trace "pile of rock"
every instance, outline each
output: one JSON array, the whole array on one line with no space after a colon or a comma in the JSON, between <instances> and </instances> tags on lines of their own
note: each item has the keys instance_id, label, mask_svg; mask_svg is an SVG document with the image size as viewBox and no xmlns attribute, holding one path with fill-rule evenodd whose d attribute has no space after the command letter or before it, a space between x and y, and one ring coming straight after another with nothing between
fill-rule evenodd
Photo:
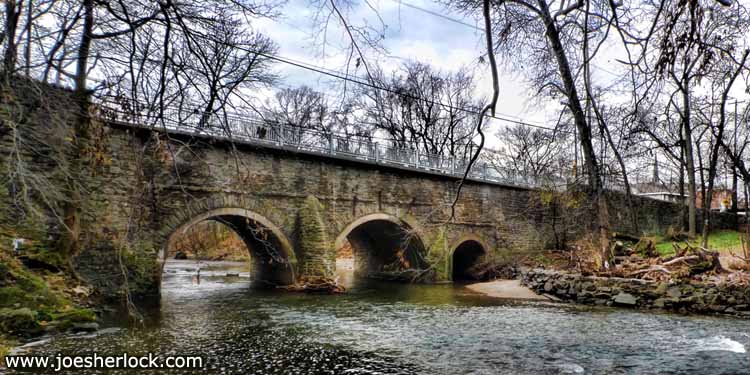
<instances>
[{"instance_id":1,"label":"pile of rock","mask_svg":"<svg viewBox=\"0 0 750 375\"><path fill-rule=\"evenodd\" d=\"M691 281L679 282L658 282L639 279L589 276L552 270L531 269L522 272L522 283L536 292L564 300L585 304L642 308L653 308L685 312L730 314L750 319L750 287L744 286Z\"/></svg>"}]
</instances>

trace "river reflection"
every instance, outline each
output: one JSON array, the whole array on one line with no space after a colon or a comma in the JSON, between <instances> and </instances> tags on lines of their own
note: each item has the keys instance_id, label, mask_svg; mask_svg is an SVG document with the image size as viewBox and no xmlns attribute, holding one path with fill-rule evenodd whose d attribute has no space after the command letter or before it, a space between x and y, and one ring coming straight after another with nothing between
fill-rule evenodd
<instances>
[{"instance_id":1,"label":"river reflection","mask_svg":"<svg viewBox=\"0 0 750 375\"><path fill-rule=\"evenodd\" d=\"M462 287L449 285L408 285L355 282L346 295L318 296L254 290L245 276L222 276L221 266L211 275L202 274L200 284L194 283L190 271L169 272L182 264L167 265L162 288L161 307L146 311L146 324L86 337L61 337L30 349L29 354L81 353L120 354L200 355L207 359L206 373L289 374L534 374L585 373L602 374L687 374L750 374L750 358L744 349L750 345L750 322L736 319L653 314L613 309L586 309L547 303L509 303L477 295ZM74 373L98 373L78 370Z\"/></svg>"}]
</instances>

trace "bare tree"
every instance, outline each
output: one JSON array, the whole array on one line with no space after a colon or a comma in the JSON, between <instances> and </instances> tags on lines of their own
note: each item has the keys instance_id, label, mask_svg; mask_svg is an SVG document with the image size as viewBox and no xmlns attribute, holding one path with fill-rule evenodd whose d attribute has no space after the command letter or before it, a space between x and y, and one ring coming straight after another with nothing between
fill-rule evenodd
<instances>
[{"instance_id":1,"label":"bare tree","mask_svg":"<svg viewBox=\"0 0 750 375\"><path fill-rule=\"evenodd\" d=\"M500 54L507 66L512 67L526 74L539 89L538 93L555 98L562 97L572 117L582 151L589 188L596 206L597 218L596 230L599 234L602 256L601 264L605 267L609 246L609 217L606 199L604 194L600 167L593 142L593 130L595 126L585 113L585 104L591 95L580 73L594 56L598 47L590 54L585 44L594 39L603 40L606 36L610 21L600 22L595 31L590 28L588 14L596 14L595 20L601 21L616 4L604 1L559 2L544 0L505 0L493 4L492 29L499 37L494 45L486 51L488 55ZM452 6L471 15L483 8L482 3L475 0L457 0L446 2ZM587 21L580 22L585 17Z\"/></svg>"},{"instance_id":2,"label":"bare tree","mask_svg":"<svg viewBox=\"0 0 750 375\"><path fill-rule=\"evenodd\" d=\"M16 37L23 7L23 0L9 0L5 2L5 17L4 28L1 41L5 44L5 49L3 57L3 70L8 77L16 68L17 52Z\"/></svg>"},{"instance_id":3,"label":"bare tree","mask_svg":"<svg viewBox=\"0 0 750 375\"><path fill-rule=\"evenodd\" d=\"M549 131L521 126L514 126L499 129L497 133L500 145L496 150L488 150L490 160L494 167L502 171L511 171L516 174L524 176L531 176L535 178L562 177L560 172L566 170L573 162L573 156L570 151L571 140L565 135L556 134Z\"/></svg>"},{"instance_id":4,"label":"bare tree","mask_svg":"<svg viewBox=\"0 0 750 375\"><path fill-rule=\"evenodd\" d=\"M374 70L372 76L376 87L366 87L362 88L361 105L364 111L365 123L388 137L396 148L416 147L418 152L438 155L463 156L475 125L479 104L473 97L474 85L472 76L464 69L451 73L444 73L435 70L426 64L411 62L403 65L400 70L388 75L380 70Z\"/></svg>"},{"instance_id":5,"label":"bare tree","mask_svg":"<svg viewBox=\"0 0 750 375\"><path fill-rule=\"evenodd\" d=\"M703 171L696 168L695 158L704 159L700 149L695 150L696 140L693 133L702 125L694 123L696 116L696 102L702 81L708 78L718 66L717 62L720 57L720 50L732 50L742 38L748 26L747 15L743 7L739 4L728 7L717 6L713 1L671 2L667 1L654 15L652 33L646 41L652 38L659 44L652 50L644 49L644 56L651 56L653 69L647 67L641 69L656 80L664 79L675 90L668 95L667 106L674 108L680 119L681 151L685 166L688 186L688 232L691 237L696 235L696 192L698 188L695 173ZM715 174L715 166L718 159L718 141L708 140L712 144L709 160L709 177L700 185L703 191L708 183L711 191ZM729 79L728 75L722 75L721 80ZM702 196L708 198L710 191ZM704 222L708 217L707 212L704 217Z\"/></svg>"},{"instance_id":6,"label":"bare tree","mask_svg":"<svg viewBox=\"0 0 750 375\"><path fill-rule=\"evenodd\" d=\"M325 94L318 92L307 86L301 86L297 88L286 88L279 91L270 99L268 99L264 105L264 113L266 119L276 123L289 125L302 128L324 130L329 114L328 105Z\"/></svg>"},{"instance_id":7,"label":"bare tree","mask_svg":"<svg viewBox=\"0 0 750 375\"><path fill-rule=\"evenodd\" d=\"M87 182L98 166L96 151L99 140L94 131L98 131L90 116L94 95L110 89L120 96L146 102L120 107L123 111L138 115L145 110L164 121L167 107L183 104L198 108L198 114L218 117L223 127L227 125L226 111L243 101L240 91L270 82L273 77L268 59L262 56L274 51L275 45L265 36L248 32L253 17L270 15L275 4L246 1L179 2L171 0L150 3L130 0L103 2L91 0L26 0L7 2L2 35L4 58L3 71L8 74L19 72L46 82L52 77L60 85L72 88L75 105L69 108L74 115L73 130L68 136L70 149L62 153L67 160L61 168L65 184L61 202L46 202L50 205L61 205L61 227L65 228L58 241L58 248L64 257L70 258L81 249L81 228L87 224L82 214L91 189ZM24 194L33 197L46 193L43 186L28 184ZM44 90L32 90L28 93L38 93L43 101ZM24 59L18 60L18 51L23 51ZM42 15L50 16L41 22Z\"/></svg>"}]
</instances>

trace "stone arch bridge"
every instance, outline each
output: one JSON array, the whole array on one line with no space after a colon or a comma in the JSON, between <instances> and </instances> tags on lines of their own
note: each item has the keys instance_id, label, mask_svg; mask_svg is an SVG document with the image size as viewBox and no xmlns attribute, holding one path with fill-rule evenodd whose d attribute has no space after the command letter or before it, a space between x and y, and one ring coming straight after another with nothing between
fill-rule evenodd
<instances>
[{"instance_id":1,"label":"stone arch bridge","mask_svg":"<svg viewBox=\"0 0 750 375\"><path fill-rule=\"evenodd\" d=\"M364 276L375 276L396 266L425 271L427 281L448 281L467 277L466 270L484 256L509 258L560 245L573 238L590 224L593 217L585 203L575 206L548 200L549 191L476 177L466 181L453 218L449 219L459 177L454 174L406 163L387 163L364 160L351 153L340 155L300 149L277 143L266 143L181 132L177 129L153 130L112 121L106 123L106 149L112 160L99 175L104 182L96 195L106 217L95 220L103 232L126 232L145 244L141 254L154 261L162 260L171 241L193 225L204 220L217 220L234 229L248 246L255 262L255 279L274 285L288 284L307 277L332 275L335 270L335 252L347 241L353 249L356 270ZM676 212L675 206L647 199L637 201L641 230L667 227L676 216L664 215L666 209ZM101 270L114 267L105 247L90 246L76 259L80 272L94 280ZM617 231L632 231L623 209L612 209ZM112 280L104 280L103 290L113 290ZM150 286L157 291L159 276L154 276ZM139 225L133 227L134 211ZM622 204L615 194L614 205Z\"/></svg>"},{"instance_id":2,"label":"stone arch bridge","mask_svg":"<svg viewBox=\"0 0 750 375\"><path fill-rule=\"evenodd\" d=\"M535 188L539 183L510 175L501 176L482 166L475 168L466 182L451 219L451 207L464 165L454 160L385 147L369 142L306 133L299 129L267 125L238 118L229 119L231 136L214 126L185 126L182 119L151 127L138 125L153 122L103 109L97 114L96 141L98 166L86 183L80 251L73 260L79 275L90 282L106 297L121 294L125 280L122 271L126 267L129 289L134 295L158 292L161 273L160 263L173 239L203 220L218 220L236 231L252 252L256 279L272 284L287 284L309 277L333 275L337 248L348 242L353 249L357 271L366 276L376 276L388 270L417 270L430 281L448 281L466 277L466 269L483 256L506 258L528 254L572 240L592 223L593 215L585 199L556 200L549 190ZM649 199L637 199L638 232L662 230L677 220L678 206ZM616 231L636 232L626 214L623 197L612 193L610 215ZM44 113L34 125L42 127L50 139L65 139L47 121ZM39 162L35 169L52 179L60 177L53 167ZM2 139L1 152L10 149L8 136ZM66 105L64 91L60 96L60 105ZM166 114L171 119L181 116Z\"/></svg>"},{"instance_id":3,"label":"stone arch bridge","mask_svg":"<svg viewBox=\"0 0 750 375\"><path fill-rule=\"evenodd\" d=\"M593 226L594 215L584 193L536 188L539 182L482 166L473 169L451 216L451 207L464 164L456 160L328 134L322 134L235 117L225 118L227 127L219 127L197 114L165 112L159 120L131 113L139 106L129 106L129 112L100 104L92 122L94 169L86 163L80 184L85 195L81 202L80 249L72 261L78 275L92 284L103 296L116 297L127 288L133 296L158 293L164 256L171 242L187 229L204 220L218 220L237 232L253 255L255 278L276 285L334 273L336 250L348 242L353 249L357 270L368 277L390 270L416 270L429 281L448 281L466 277L466 270L484 256L510 258L565 244ZM63 187L69 184L59 164L51 163L44 155L59 152L79 155L67 140L73 112L53 109L75 107L67 90L49 87L45 94L50 109L32 101L24 104L30 109L22 130L33 129L34 137L25 137L32 151L21 155L37 178ZM622 195L610 193L610 217L614 231L636 233L662 231L679 219L679 206L642 197L634 201L637 220L631 220ZM31 239L46 246L62 231L59 216L49 215L43 237ZM14 152L17 139L0 132L0 156L4 159Z\"/></svg>"},{"instance_id":4,"label":"stone arch bridge","mask_svg":"<svg viewBox=\"0 0 750 375\"><path fill-rule=\"evenodd\" d=\"M431 269L426 280L447 281L463 276L463 270L454 271L454 264L467 269L481 256L522 254L552 246L555 242L553 228L544 221L552 219L540 203L537 192L528 188L468 180L457 204L454 219L449 221L451 207L459 178L411 169L363 163L355 160L337 159L256 145L234 144L172 134L170 145L173 154L167 152L163 161L152 162L159 180L150 213L153 220L147 229L161 260L172 241L194 225L205 220L216 220L232 228L249 247L254 263L255 278L273 284L287 284L305 277L333 275L336 253L347 241L353 250L356 270L364 276L375 276L397 263L418 270ZM112 128L110 138L124 130L131 138L152 143L154 135L145 130ZM304 229L312 225L314 234ZM130 145L121 152L129 153Z\"/></svg>"},{"instance_id":5,"label":"stone arch bridge","mask_svg":"<svg viewBox=\"0 0 750 375\"><path fill-rule=\"evenodd\" d=\"M466 181L453 218L449 220L459 176L404 164L373 163L346 155L334 158L318 152L303 152L273 144L245 142L179 132L149 129L109 121L105 127L106 151L111 161L98 173L101 184L95 194L98 216L92 219L95 233L126 233L144 248L139 251L155 261L162 260L171 241L194 225L205 220L220 221L236 231L251 251L255 279L272 284L288 284L306 277L334 275L336 250L348 241L353 250L356 271L363 276L375 276L398 265L401 269L430 270L422 274L427 281L448 281L465 276L465 270L483 256L507 256L540 250L554 245L567 235L558 215L541 201L539 192L530 188L474 178ZM116 272L107 244L87 247L75 260L80 273L89 280L100 280L99 275ZM104 279L100 287L105 290L117 290L114 280ZM153 277L153 289L158 289L158 277Z\"/></svg>"}]
</instances>

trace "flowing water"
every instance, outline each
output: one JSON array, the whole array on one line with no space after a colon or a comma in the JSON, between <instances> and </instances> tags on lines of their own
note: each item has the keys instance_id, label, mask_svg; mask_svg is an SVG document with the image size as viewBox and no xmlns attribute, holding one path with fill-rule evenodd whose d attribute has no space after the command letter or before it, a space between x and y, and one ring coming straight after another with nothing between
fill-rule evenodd
<instances>
[{"instance_id":1,"label":"flowing water","mask_svg":"<svg viewBox=\"0 0 750 375\"><path fill-rule=\"evenodd\" d=\"M230 264L212 265L213 270L203 272L199 284L185 262L172 262L166 266L160 306L146 312L145 325L101 330L98 334L62 336L25 349L25 354L118 354L201 355L207 362L204 373L280 374L684 374L750 374L750 322L736 319L644 313L617 309L592 309L552 303L515 303L483 297L457 285L414 285L363 283L354 285L347 294L330 296L306 295L253 290L243 269L228 271L241 276L223 276Z\"/></svg>"}]
</instances>

